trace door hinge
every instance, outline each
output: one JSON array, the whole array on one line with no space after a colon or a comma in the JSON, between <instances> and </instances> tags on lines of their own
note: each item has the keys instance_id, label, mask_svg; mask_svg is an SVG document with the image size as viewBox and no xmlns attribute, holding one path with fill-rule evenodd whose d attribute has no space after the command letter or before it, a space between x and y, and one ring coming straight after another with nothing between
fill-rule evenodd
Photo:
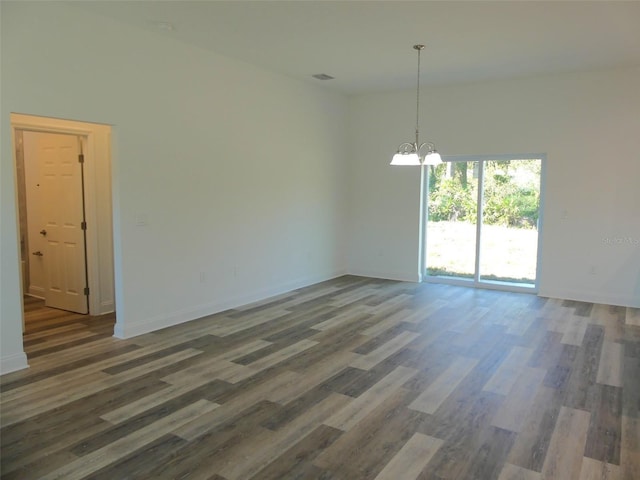
<instances>
[{"instance_id":1,"label":"door hinge","mask_svg":"<svg viewBox=\"0 0 640 480\"><path fill-rule=\"evenodd\" d=\"M88 296L90 291L89 288L90 287L85 287L84 290L84 295Z\"/></svg>"},{"instance_id":2,"label":"door hinge","mask_svg":"<svg viewBox=\"0 0 640 480\"><path fill-rule=\"evenodd\" d=\"M83 155L82 153L78 155L78 159L79 163L83 164L84 162L84 153Z\"/></svg>"},{"instance_id":3,"label":"door hinge","mask_svg":"<svg viewBox=\"0 0 640 480\"><path fill-rule=\"evenodd\" d=\"M86 221L82 221L81 224L81 229L83 230L87 230L87 225Z\"/></svg>"}]
</instances>

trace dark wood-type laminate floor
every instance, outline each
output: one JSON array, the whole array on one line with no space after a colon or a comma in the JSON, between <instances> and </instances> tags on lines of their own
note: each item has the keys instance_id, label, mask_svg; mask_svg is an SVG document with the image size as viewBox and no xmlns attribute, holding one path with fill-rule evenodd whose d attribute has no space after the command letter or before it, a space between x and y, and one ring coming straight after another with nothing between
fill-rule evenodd
<instances>
[{"instance_id":1,"label":"dark wood-type laminate floor","mask_svg":"<svg viewBox=\"0 0 640 480\"><path fill-rule=\"evenodd\" d=\"M640 478L640 310L441 285L403 283L346 276L252 305L125 341L112 338L113 316L87 317L44 308L37 302L27 302L25 345L32 368L1 377L2 479L257 479L371 479L630 480Z\"/></svg>"}]
</instances>

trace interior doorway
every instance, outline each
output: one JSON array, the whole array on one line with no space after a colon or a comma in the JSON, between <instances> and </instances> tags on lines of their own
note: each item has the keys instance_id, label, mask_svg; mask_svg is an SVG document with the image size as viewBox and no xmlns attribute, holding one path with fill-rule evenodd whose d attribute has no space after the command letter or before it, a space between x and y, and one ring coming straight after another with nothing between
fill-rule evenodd
<instances>
[{"instance_id":1,"label":"interior doorway","mask_svg":"<svg viewBox=\"0 0 640 480\"><path fill-rule=\"evenodd\" d=\"M15 159L22 273L22 293L31 297L44 299L46 306L89 315L96 318L115 312L113 243L111 185L111 127L107 125L12 113L11 120Z\"/></svg>"}]
</instances>

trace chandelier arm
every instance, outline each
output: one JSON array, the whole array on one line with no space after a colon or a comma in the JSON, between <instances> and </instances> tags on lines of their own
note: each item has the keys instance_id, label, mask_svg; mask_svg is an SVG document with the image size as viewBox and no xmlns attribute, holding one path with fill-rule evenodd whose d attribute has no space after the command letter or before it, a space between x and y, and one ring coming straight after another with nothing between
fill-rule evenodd
<instances>
[{"instance_id":1,"label":"chandelier arm","mask_svg":"<svg viewBox=\"0 0 640 480\"><path fill-rule=\"evenodd\" d=\"M417 147L416 151L421 159L426 164L425 160L427 156L432 154L436 154L438 153L433 142L424 142ZM425 147L426 151L422 152Z\"/></svg>"},{"instance_id":2,"label":"chandelier arm","mask_svg":"<svg viewBox=\"0 0 640 480\"><path fill-rule=\"evenodd\" d=\"M398 146L397 153L406 154L411 153L413 152L418 153L418 149L416 144L409 142L404 142Z\"/></svg>"}]
</instances>

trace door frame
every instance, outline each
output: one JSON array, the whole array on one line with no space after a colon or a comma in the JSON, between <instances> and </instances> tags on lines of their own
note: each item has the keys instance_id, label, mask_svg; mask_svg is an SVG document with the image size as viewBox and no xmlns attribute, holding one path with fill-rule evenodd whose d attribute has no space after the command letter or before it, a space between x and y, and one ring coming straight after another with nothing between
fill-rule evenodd
<instances>
[{"instance_id":1,"label":"door frame","mask_svg":"<svg viewBox=\"0 0 640 480\"><path fill-rule=\"evenodd\" d=\"M478 278L480 255L480 243L479 239L481 225L478 221L476 225L476 236L475 257L474 261L475 269L474 277L470 279L432 275L428 275L427 270L428 202L429 194L429 168L423 168L421 179L421 194L422 198L420 216L422 224L420 228L420 270L423 282L434 283L440 283L522 293L538 294L542 268L542 250L544 201L546 188L546 181L547 155L542 153L530 153L526 154L468 155L451 155L443 156L443 162L475 162L536 159L541 160L540 185L540 195L538 217L538 228L536 270L536 277L535 284L531 287L522 286L507 282L480 280ZM480 214L483 200L483 189L478 188L478 211ZM480 171L478 180L479 184L483 181L483 167Z\"/></svg>"},{"instance_id":2,"label":"door frame","mask_svg":"<svg viewBox=\"0 0 640 480\"><path fill-rule=\"evenodd\" d=\"M76 135L81 138L85 160L84 168L86 221L88 226L86 233L86 267L88 276L89 298L89 315L99 315L115 311L113 230L111 184L111 126L107 125L22 114L11 113L11 139L15 147L16 130ZM16 149L13 148L13 161L14 173L17 166ZM20 285L22 295L24 295L24 286L21 280ZM18 216L20 210L16 204Z\"/></svg>"}]
</instances>

